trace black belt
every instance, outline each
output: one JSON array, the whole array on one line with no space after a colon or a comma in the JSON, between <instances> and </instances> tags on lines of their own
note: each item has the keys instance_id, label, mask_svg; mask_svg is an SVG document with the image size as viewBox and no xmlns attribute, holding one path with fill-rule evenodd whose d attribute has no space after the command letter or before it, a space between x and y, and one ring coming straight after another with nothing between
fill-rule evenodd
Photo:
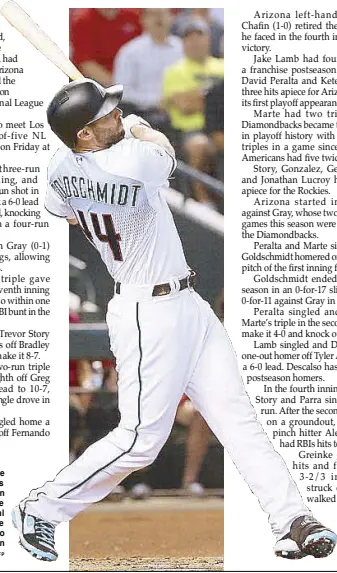
<instances>
[{"instance_id":1,"label":"black belt","mask_svg":"<svg viewBox=\"0 0 337 573\"><path fill-rule=\"evenodd\" d=\"M184 278L179 280L179 285L180 285L178 290L181 291L187 288L194 288L196 281L196 275L195 271L191 271L189 275ZM158 284L153 287L152 296L161 296L170 294L171 290L171 286L168 282L163 284ZM115 282L113 292L113 294L120 294L121 290L121 282Z\"/></svg>"}]
</instances>

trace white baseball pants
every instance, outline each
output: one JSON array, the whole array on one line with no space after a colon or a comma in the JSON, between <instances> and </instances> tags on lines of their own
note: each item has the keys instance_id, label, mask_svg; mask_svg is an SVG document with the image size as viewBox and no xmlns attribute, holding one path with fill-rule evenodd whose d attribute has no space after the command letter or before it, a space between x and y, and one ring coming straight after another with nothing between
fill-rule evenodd
<instances>
[{"instance_id":1,"label":"white baseball pants","mask_svg":"<svg viewBox=\"0 0 337 573\"><path fill-rule=\"evenodd\" d=\"M81 457L60 471L54 480L33 491L24 502L26 511L54 524L69 520L92 503L101 500L130 473L153 462L170 434L179 402L184 392L189 396L212 430L227 450L234 463L267 514L274 534L279 538L288 532L291 522L300 515L310 514L280 455L275 451L257 419L240 377L234 352L225 330L208 304L194 291L188 289L159 297L151 297L151 288L122 285L122 292L109 302L107 317L112 351L116 357L119 376L119 406L122 418L118 427L87 449Z\"/></svg>"}]
</instances>

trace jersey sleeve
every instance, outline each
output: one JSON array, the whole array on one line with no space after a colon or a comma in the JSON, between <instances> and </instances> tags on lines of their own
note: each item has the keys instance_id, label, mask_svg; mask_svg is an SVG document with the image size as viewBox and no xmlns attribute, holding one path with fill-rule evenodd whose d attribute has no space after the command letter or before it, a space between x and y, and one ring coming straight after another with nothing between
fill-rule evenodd
<instances>
[{"instance_id":1,"label":"jersey sleeve","mask_svg":"<svg viewBox=\"0 0 337 573\"><path fill-rule=\"evenodd\" d=\"M75 217L73 210L64 201L60 196L52 187L48 182L46 197L44 205L46 210L53 215L61 218L74 219Z\"/></svg>"},{"instance_id":2,"label":"jersey sleeve","mask_svg":"<svg viewBox=\"0 0 337 573\"><path fill-rule=\"evenodd\" d=\"M169 154L163 147L151 142L145 142L139 141L138 149L139 159L139 178L144 182L145 186L155 187L158 188L166 183L168 179L173 173L176 168L177 164L175 157Z\"/></svg>"}]
</instances>

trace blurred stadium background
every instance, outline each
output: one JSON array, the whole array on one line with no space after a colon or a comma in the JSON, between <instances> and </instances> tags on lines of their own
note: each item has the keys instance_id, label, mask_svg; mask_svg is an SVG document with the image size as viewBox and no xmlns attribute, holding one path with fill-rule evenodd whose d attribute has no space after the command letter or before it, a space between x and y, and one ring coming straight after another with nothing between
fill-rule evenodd
<instances>
[{"instance_id":1,"label":"blurred stadium background","mask_svg":"<svg viewBox=\"0 0 337 573\"><path fill-rule=\"evenodd\" d=\"M85 76L93 78L102 84L122 83L126 89L122 107L125 116L131 112L143 116L156 128L166 133L176 148L178 165L166 197L174 216L189 264L197 273L197 290L214 308L221 320L223 316L223 98L223 9L85 9L70 9L70 52L72 59ZM69 366L70 388L70 454L72 459L118 424L117 372L110 349L105 321L106 306L112 294L111 280L98 255L79 229L70 227L70 361ZM117 500L127 494L136 498L146 497L153 491L167 493L180 487L185 495L200 496L211 493L220 496L223 490L223 452L220 445L188 401L183 398L172 433L156 462L147 470L131 476L113 495Z\"/></svg>"}]
</instances>

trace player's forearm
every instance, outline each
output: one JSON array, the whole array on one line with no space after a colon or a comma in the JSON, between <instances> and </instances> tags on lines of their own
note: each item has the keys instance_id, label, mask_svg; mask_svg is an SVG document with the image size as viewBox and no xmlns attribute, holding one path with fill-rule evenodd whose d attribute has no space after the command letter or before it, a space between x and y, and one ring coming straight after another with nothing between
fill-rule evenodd
<instances>
[{"instance_id":1,"label":"player's forearm","mask_svg":"<svg viewBox=\"0 0 337 573\"><path fill-rule=\"evenodd\" d=\"M104 67L93 60L83 61L79 66L80 70L85 77L93 79L99 83L103 86L107 87L111 86L112 82L112 74L107 71Z\"/></svg>"},{"instance_id":2,"label":"player's forearm","mask_svg":"<svg viewBox=\"0 0 337 573\"><path fill-rule=\"evenodd\" d=\"M171 156L175 157L175 152L171 144L166 136L162 133L158 131L143 125L139 124L131 127L131 132L133 136L142 141L146 141L154 143L164 148Z\"/></svg>"}]
</instances>

